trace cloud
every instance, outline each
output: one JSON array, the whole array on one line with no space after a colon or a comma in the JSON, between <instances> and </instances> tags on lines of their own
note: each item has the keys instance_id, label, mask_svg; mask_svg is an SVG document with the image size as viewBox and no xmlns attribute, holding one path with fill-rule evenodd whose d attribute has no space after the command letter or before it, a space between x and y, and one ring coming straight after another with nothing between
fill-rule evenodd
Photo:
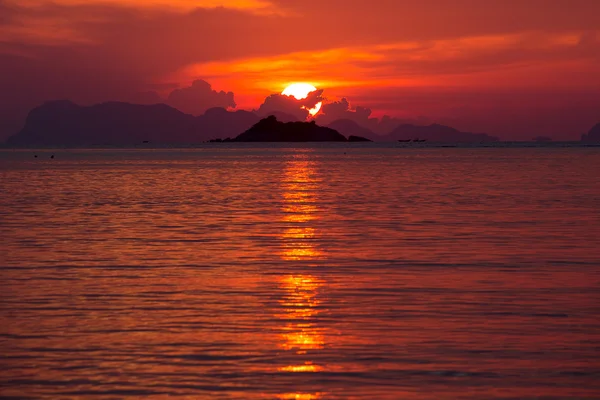
<instances>
[{"instance_id":1,"label":"cloud","mask_svg":"<svg viewBox=\"0 0 600 400\"><path fill-rule=\"evenodd\" d=\"M261 0L163 0L154 0L150 1L146 0L4 0L8 2L18 3L22 7L38 7L50 4L59 4L65 6L73 6L95 4L113 5L117 6L134 8L155 9L162 9L186 11L201 8L209 9L212 8L223 8L265 12L274 7L269 1Z\"/></svg>"},{"instance_id":2,"label":"cloud","mask_svg":"<svg viewBox=\"0 0 600 400\"><path fill-rule=\"evenodd\" d=\"M362 122L366 123L368 121L372 111L371 109L359 106L354 109L351 109L350 104L346 98L343 98L342 100L324 104L322 107L320 119L330 122L336 119L351 119L358 123Z\"/></svg>"},{"instance_id":3,"label":"cloud","mask_svg":"<svg viewBox=\"0 0 600 400\"><path fill-rule=\"evenodd\" d=\"M316 85L330 90L335 88L432 86L441 87L470 86L473 79L477 79L478 75L492 74L501 78L508 77L511 82L506 79L491 79L485 75L485 86L504 86L508 83L515 86L536 86L542 77L554 74L554 85L586 87L590 86L590 78L595 79L594 84L599 84L598 74L580 73L568 75L570 81L566 81L564 71L595 67L600 60L600 30L555 33L539 32L525 32L510 34L476 36L433 40L392 42L373 45L358 46L288 53L275 56L216 62L200 63L188 68L184 73L224 79L233 74L259 86L273 86L280 82L318 79ZM545 74L528 74L522 78L517 78L515 71L524 70L535 65L545 70ZM544 79L543 85L550 83Z\"/></svg>"},{"instance_id":4,"label":"cloud","mask_svg":"<svg viewBox=\"0 0 600 400\"><path fill-rule=\"evenodd\" d=\"M345 97L338 101L334 101L323 104L321 111L317 117L317 122L322 125L328 125L337 120L350 120L355 122L361 126L379 134L386 134L401 124L405 123L420 124L425 124L430 121L424 118L414 119L405 119L395 118L388 115L384 115L380 118L372 117L372 109L360 106L353 107Z\"/></svg>"},{"instance_id":5,"label":"cloud","mask_svg":"<svg viewBox=\"0 0 600 400\"><path fill-rule=\"evenodd\" d=\"M323 90L317 90L312 92L304 99L299 100L291 96L287 96L279 94L272 94L267 97L256 112L261 116L265 116L278 112L292 115L299 120L306 120L309 114L308 110L314 108L318 103L323 101Z\"/></svg>"},{"instance_id":6,"label":"cloud","mask_svg":"<svg viewBox=\"0 0 600 400\"><path fill-rule=\"evenodd\" d=\"M170 94L166 103L188 114L198 115L203 114L207 109L215 107L230 108L235 108L236 104L234 100L234 92L217 91L212 89L211 84L203 80L195 80L190 87L173 90Z\"/></svg>"}]
</instances>

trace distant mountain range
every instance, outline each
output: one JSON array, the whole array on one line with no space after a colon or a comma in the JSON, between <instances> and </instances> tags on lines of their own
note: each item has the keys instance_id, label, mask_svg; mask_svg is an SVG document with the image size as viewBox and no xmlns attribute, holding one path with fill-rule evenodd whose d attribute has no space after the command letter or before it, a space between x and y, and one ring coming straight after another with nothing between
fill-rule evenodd
<instances>
[{"instance_id":1,"label":"distant mountain range","mask_svg":"<svg viewBox=\"0 0 600 400\"><path fill-rule=\"evenodd\" d=\"M455 143L466 142L494 142L499 141L499 138L481 133L476 133L462 132L447 126L435 124L424 126L409 124L401 124L386 135L378 135L366 128L351 120L344 119L332 122L328 126L337 130L341 133L346 136L354 135L368 138L373 141L384 142L409 141L417 139L430 142L451 142Z\"/></svg>"},{"instance_id":2,"label":"distant mountain range","mask_svg":"<svg viewBox=\"0 0 600 400\"><path fill-rule=\"evenodd\" d=\"M269 129L276 126L271 118L257 126L262 117L255 113L247 111L229 111L222 108L213 108L198 116L186 114L165 104L143 105L115 102L110 102L89 106L80 106L67 100L48 102L30 111L23 130L8 138L7 144L14 146L40 146L135 145L144 143L161 144L195 144L217 139L236 138L243 132L251 131L255 139L259 128L265 128L264 136L276 141L283 140ZM349 119L342 119L331 122L327 127L328 131L313 123L318 129L309 129L300 135L303 142L307 136L316 142L325 139L336 141L340 140L361 141L365 140L394 142L413 140L417 139L430 142L492 142L500 139L481 133L462 132L447 126L436 124L426 126L402 124L385 135L379 135ZM587 134L582 136L582 141L591 142L600 142L600 123ZM275 122L291 123L298 121L293 115L274 111ZM292 134L287 141L295 141ZM322 136L310 136L317 132Z\"/></svg>"},{"instance_id":3,"label":"distant mountain range","mask_svg":"<svg viewBox=\"0 0 600 400\"><path fill-rule=\"evenodd\" d=\"M109 102L87 107L79 106L69 101L57 101L46 103L32 110L26 120L25 127L17 134L8 138L8 145L133 145L145 142L167 144L188 144L201 143L217 137L235 136L260 120L259 116L247 111L230 112L222 108L208 109L205 114L197 117L185 113L164 104L148 105L140 105L116 102Z\"/></svg>"},{"instance_id":4,"label":"distant mountain range","mask_svg":"<svg viewBox=\"0 0 600 400\"><path fill-rule=\"evenodd\" d=\"M600 143L600 123L598 123L590 130L588 134L586 134L582 135L581 141L583 142L592 143Z\"/></svg>"},{"instance_id":5,"label":"distant mountain range","mask_svg":"<svg viewBox=\"0 0 600 400\"><path fill-rule=\"evenodd\" d=\"M389 141L417 139L424 140L431 142L451 142L455 143L480 142L498 142L499 138L480 133L476 133L462 132L454 128L442 125L436 124L425 126L420 126L409 124L404 124L399 126L387 135L386 139Z\"/></svg>"},{"instance_id":6,"label":"distant mountain range","mask_svg":"<svg viewBox=\"0 0 600 400\"><path fill-rule=\"evenodd\" d=\"M338 131L343 135L348 137L355 136L367 138L373 141L381 141L381 136L376 134L367 128L363 127L354 121L347 119L341 119L332 122L327 126Z\"/></svg>"}]
</instances>

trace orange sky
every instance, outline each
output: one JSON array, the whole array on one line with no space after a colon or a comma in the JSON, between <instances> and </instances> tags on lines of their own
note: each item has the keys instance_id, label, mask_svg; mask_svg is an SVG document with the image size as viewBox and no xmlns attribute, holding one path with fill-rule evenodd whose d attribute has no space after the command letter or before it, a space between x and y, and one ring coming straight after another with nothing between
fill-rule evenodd
<instances>
[{"instance_id":1,"label":"orange sky","mask_svg":"<svg viewBox=\"0 0 600 400\"><path fill-rule=\"evenodd\" d=\"M238 108L257 109L268 94L281 91L289 82L308 81L321 89L329 101L347 97L351 105L371 108L374 116L390 115L405 118L426 117L429 121L446 122L464 130L483 131L509 138L545 134L560 138L575 138L600 120L600 5L597 0L454 0L423 0L418 2L405 0L308 0L301 2L289 0L0 0L0 140L19 129L28 110L46 100L68 98L83 104L112 100L145 101L141 93L166 96L175 88L188 86L196 79L205 79L218 91L233 92Z\"/></svg>"}]
</instances>

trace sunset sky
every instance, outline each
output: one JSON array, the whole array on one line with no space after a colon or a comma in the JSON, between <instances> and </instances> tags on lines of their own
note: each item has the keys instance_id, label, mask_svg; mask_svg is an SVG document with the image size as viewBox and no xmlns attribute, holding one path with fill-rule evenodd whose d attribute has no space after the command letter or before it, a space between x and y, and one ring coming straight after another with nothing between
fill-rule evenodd
<instances>
[{"instance_id":1,"label":"sunset sky","mask_svg":"<svg viewBox=\"0 0 600 400\"><path fill-rule=\"evenodd\" d=\"M527 139L542 134L558 139L576 139L600 120L600 0L369 0L231 0L0 0L0 141L20 129L29 109L47 100L70 99L83 105L112 100L149 103L170 99L184 111L196 112L211 106L233 106L244 109L258 109L268 95L281 92L291 82L309 82L321 90L327 103L347 98L350 108L377 118L386 115L403 119L445 123L463 130L492 133L506 139ZM194 92L173 90L189 87L198 78L213 86Z\"/></svg>"}]
</instances>

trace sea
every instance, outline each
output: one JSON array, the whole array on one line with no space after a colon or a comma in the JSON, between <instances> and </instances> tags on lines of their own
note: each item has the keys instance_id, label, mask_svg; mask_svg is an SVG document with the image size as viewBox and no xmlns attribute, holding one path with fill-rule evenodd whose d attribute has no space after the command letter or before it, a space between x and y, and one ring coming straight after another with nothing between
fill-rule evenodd
<instances>
[{"instance_id":1,"label":"sea","mask_svg":"<svg viewBox=\"0 0 600 400\"><path fill-rule=\"evenodd\" d=\"M569 146L438 147L391 144L207 144L192 148L68 149L0 149L0 399L277 399L281 400L386 399L600 399L600 148Z\"/></svg>"}]
</instances>

